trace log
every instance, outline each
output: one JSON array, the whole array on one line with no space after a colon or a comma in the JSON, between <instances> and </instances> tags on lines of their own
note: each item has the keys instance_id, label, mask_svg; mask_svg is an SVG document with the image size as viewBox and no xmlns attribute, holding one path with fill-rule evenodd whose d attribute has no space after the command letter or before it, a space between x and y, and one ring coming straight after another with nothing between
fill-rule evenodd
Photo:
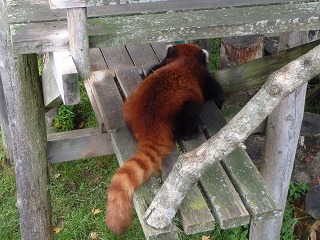
<instances>
[{"instance_id":1,"label":"log","mask_svg":"<svg viewBox=\"0 0 320 240\"><path fill-rule=\"evenodd\" d=\"M267 138L265 144L265 151L260 169L261 174L280 207L284 210L286 202L290 179L292 174L294 161L298 142L300 134L300 130L303 117L307 83L305 83L292 94L281 101L279 105L273 110L268 119L266 131ZM265 239L276 240L280 238L280 233L282 224L283 214L279 218L259 223L254 222L251 224L250 239ZM293 32L289 33L281 33L279 39L279 50L282 50L299 45L306 42L308 32Z\"/></svg>"},{"instance_id":2,"label":"log","mask_svg":"<svg viewBox=\"0 0 320 240\"><path fill-rule=\"evenodd\" d=\"M260 90L234 118L223 128L215 135L199 147L190 152L184 154L180 156L172 171L152 202L145 214L145 220L149 225L158 229L166 226L170 224L177 211L180 204L189 188L199 179L208 168L229 154L247 138L250 133L263 121L282 99L286 97L304 83L320 73L320 46L316 46L313 50L277 71L269 76L268 80Z\"/></svg>"},{"instance_id":3,"label":"log","mask_svg":"<svg viewBox=\"0 0 320 240\"><path fill-rule=\"evenodd\" d=\"M9 33L6 8L6 1L0 0L0 52L1 60L0 69L4 93L6 102L9 125L13 146L12 151L15 162L15 172L17 191L17 204L20 220L21 240L38 239L46 240L53 239L53 231L51 219L51 211L49 189L48 164L46 150L46 134L43 103L36 54L24 55L14 55L12 51L11 39Z\"/></svg>"},{"instance_id":4,"label":"log","mask_svg":"<svg viewBox=\"0 0 320 240\"><path fill-rule=\"evenodd\" d=\"M264 36L243 36L241 37L237 37L221 38L220 57L220 63L219 68L222 69L227 68L244 63L250 61L260 58L264 55Z\"/></svg>"}]
</instances>

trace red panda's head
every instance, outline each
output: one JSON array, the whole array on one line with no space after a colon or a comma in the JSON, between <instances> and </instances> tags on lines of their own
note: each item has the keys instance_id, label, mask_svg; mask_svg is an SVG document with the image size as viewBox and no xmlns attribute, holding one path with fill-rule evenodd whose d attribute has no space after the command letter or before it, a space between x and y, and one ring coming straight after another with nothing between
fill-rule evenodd
<instances>
[{"instance_id":1,"label":"red panda's head","mask_svg":"<svg viewBox=\"0 0 320 240\"><path fill-rule=\"evenodd\" d=\"M207 51L203 49L196 45L190 44L179 44L177 45L168 45L167 48L167 52L166 57L167 63L171 62L179 58L188 58L197 59L200 64L202 64L206 65L208 62L209 55Z\"/></svg>"}]
</instances>

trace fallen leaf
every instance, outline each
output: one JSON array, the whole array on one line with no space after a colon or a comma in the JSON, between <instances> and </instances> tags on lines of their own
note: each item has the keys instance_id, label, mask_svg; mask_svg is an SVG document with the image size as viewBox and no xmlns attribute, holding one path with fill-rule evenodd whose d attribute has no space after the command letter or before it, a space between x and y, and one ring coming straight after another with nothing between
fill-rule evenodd
<instances>
[{"instance_id":1,"label":"fallen leaf","mask_svg":"<svg viewBox=\"0 0 320 240\"><path fill-rule=\"evenodd\" d=\"M212 240L211 236L202 236L202 240Z\"/></svg>"},{"instance_id":2,"label":"fallen leaf","mask_svg":"<svg viewBox=\"0 0 320 240\"><path fill-rule=\"evenodd\" d=\"M54 226L53 230L55 233L59 233L62 229L63 228L55 227Z\"/></svg>"},{"instance_id":3,"label":"fallen leaf","mask_svg":"<svg viewBox=\"0 0 320 240\"><path fill-rule=\"evenodd\" d=\"M96 232L91 232L90 235L89 235L92 240L96 240L99 239L99 234Z\"/></svg>"},{"instance_id":4,"label":"fallen leaf","mask_svg":"<svg viewBox=\"0 0 320 240\"><path fill-rule=\"evenodd\" d=\"M95 215L100 213L103 211L100 209L92 209L92 211L91 211L93 215Z\"/></svg>"}]
</instances>

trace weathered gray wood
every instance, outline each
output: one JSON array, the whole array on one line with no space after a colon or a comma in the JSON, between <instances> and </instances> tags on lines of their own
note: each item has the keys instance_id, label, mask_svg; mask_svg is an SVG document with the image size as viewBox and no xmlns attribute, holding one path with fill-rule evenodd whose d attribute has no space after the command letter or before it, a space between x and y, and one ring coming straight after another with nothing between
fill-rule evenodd
<instances>
[{"instance_id":1,"label":"weathered gray wood","mask_svg":"<svg viewBox=\"0 0 320 240\"><path fill-rule=\"evenodd\" d=\"M10 131L9 127L9 123L6 103L5 97L2 84L2 79L0 74L0 125L2 140L2 144L5 155L5 158L7 162L13 163L14 159L13 158L12 151L13 145Z\"/></svg>"},{"instance_id":2,"label":"weathered gray wood","mask_svg":"<svg viewBox=\"0 0 320 240\"><path fill-rule=\"evenodd\" d=\"M166 47L171 44L171 45L174 43L170 42L166 43L167 42L159 42L155 43L151 43L151 45L159 60L160 61L165 58L166 54Z\"/></svg>"},{"instance_id":3,"label":"weathered gray wood","mask_svg":"<svg viewBox=\"0 0 320 240\"><path fill-rule=\"evenodd\" d=\"M181 202L187 191L203 174L206 169L219 161L234 150L237 146L243 142L248 136L267 116L276 106L280 101L286 97L300 86L320 73L320 45L312 50L269 76L268 80L265 84L233 119L223 128L216 134L199 147L191 151L180 156L172 171L146 212L145 217L148 224L156 228L161 228L170 224ZM166 194L170 191L170 195Z\"/></svg>"},{"instance_id":4,"label":"weathered gray wood","mask_svg":"<svg viewBox=\"0 0 320 240\"><path fill-rule=\"evenodd\" d=\"M49 163L53 163L62 162L80 159L107 155L114 154L114 150L109 137L107 133L102 133L100 128L90 128L86 129L82 129L65 132L48 133L47 137L48 139L48 157Z\"/></svg>"},{"instance_id":5,"label":"weathered gray wood","mask_svg":"<svg viewBox=\"0 0 320 240\"><path fill-rule=\"evenodd\" d=\"M213 0L200 0L196 1L192 0L170 0L170 4L166 1L160 1L156 2L154 1L131 4L116 4L108 5L106 1L96 0L88 1L88 16L91 18L111 15L113 16L117 14L122 15L128 15L144 13L186 10L212 9L230 7L243 7L253 5L260 5L258 4L266 5L272 3L280 3L282 4L289 3L287 0L249 0L251 1L243 0L235 0L231 1L219 0L211 1ZM33 2L26 0L8 0L9 8L10 23L33 22L50 21L54 21L66 19L66 12L64 9L60 9L53 11L50 8L47 0L38 0ZM294 0L289 2L291 3L300 2L307 2L307 0L303 1Z\"/></svg>"},{"instance_id":6,"label":"weathered gray wood","mask_svg":"<svg viewBox=\"0 0 320 240\"><path fill-rule=\"evenodd\" d=\"M17 202L16 206L19 212L21 236L22 240L36 239L53 240L53 230L51 220L48 167L46 149L46 134L43 103L36 54L30 55L14 55L12 52L7 15L6 1L0 0L0 51L1 61L0 68L3 90L6 102L10 133L12 138L12 151L15 164L15 170Z\"/></svg>"},{"instance_id":7,"label":"weathered gray wood","mask_svg":"<svg viewBox=\"0 0 320 240\"><path fill-rule=\"evenodd\" d=\"M102 53L104 58L106 62L108 67L114 76L116 68L117 69L126 68L130 67L134 67L134 65L125 47L126 46L119 46L115 47L101 48Z\"/></svg>"},{"instance_id":8,"label":"weathered gray wood","mask_svg":"<svg viewBox=\"0 0 320 240\"><path fill-rule=\"evenodd\" d=\"M200 183L208 201L212 209L216 219L219 223L221 228L224 229L231 228L244 225L249 223L250 219L249 213L243 204L241 199L227 175L220 164L221 163L217 163L217 164L209 168L204 174L200 180ZM183 146L186 151L190 151L206 141L206 140L203 134L197 138L189 141L183 141Z\"/></svg>"},{"instance_id":9,"label":"weathered gray wood","mask_svg":"<svg viewBox=\"0 0 320 240\"><path fill-rule=\"evenodd\" d=\"M70 52L72 56L77 70L79 74L80 80L88 79L90 71L89 52L89 43L87 25L87 10L85 7L79 8L73 8L67 9L68 26L69 36Z\"/></svg>"},{"instance_id":10,"label":"weathered gray wood","mask_svg":"<svg viewBox=\"0 0 320 240\"><path fill-rule=\"evenodd\" d=\"M90 63L90 67L91 71L107 70L108 68L105 61L104 60L101 50L98 48L91 48L90 50L89 48Z\"/></svg>"},{"instance_id":11,"label":"weathered gray wood","mask_svg":"<svg viewBox=\"0 0 320 240\"><path fill-rule=\"evenodd\" d=\"M43 99L45 108L45 112L57 106L62 103L62 100L58 86L53 72L52 65L50 62L49 56L48 58L44 64L44 66L41 78L42 80L42 85Z\"/></svg>"},{"instance_id":12,"label":"weathered gray wood","mask_svg":"<svg viewBox=\"0 0 320 240\"><path fill-rule=\"evenodd\" d=\"M50 63L51 61L53 71L64 105L74 105L80 103L80 93L79 76L73 60L71 55L69 51L63 51L59 52L54 52L50 53Z\"/></svg>"},{"instance_id":13,"label":"weathered gray wood","mask_svg":"<svg viewBox=\"0 0 320 240\"><path fill-rule=\"evenodd\" d=\"M305 83L295 92L280 102L280 103L269 116L266 131L267 136L265 146L265 152L260 169L261 174L270 190L274 196L281 209L284 209L293 168L294 160L300 132L301 125L303 117L305 96L307 84ZM282 224L283 214L280 218L259 223L254 222L251 224L250 239L268 239L275 240L280 238L280 232ZM289 33L281 33L279 39L279 50L285 49L299 45L306 42L307 32L293 32Z\"/></svg>"},{"instance_id":14,"label":"weathered gray wood","mask_svg":"<svg viewBox=\"0 0 320 240\"><path fill-rule=\"evenodd\" d=\"M222 69L214 73L215 79L220 82L224 89L225 93L230 93L238 91L252 89L252 88L261 87L271 73L279 69L285 65L311 50L311 49L320 44L320 40L313 42L309 43L302 46L272 54L268 56L239 65L233 67L228 69Z\"/></svg>"},{"instance_id":15,"label":"weathered gray wood","mask_svg":"<svg viewBox=\"0 0 320 240\"><path fill-rule=\"evenodd\" d=\"M90 47L122 45L127 44L153 42L166 42L178 39L189 39L210 38L234 36L258 34L277 33L284 30L282 29L296 31L306 29L318 29L320 26L320 2L312 2L298 5L297 3L285 5L249 6L250 7L216 9L193 11L173 11L150 14L105 17L103 18L89 18L88 23L89 43ZM18 52L22 53L37 52L45 52L64 49L67 49L68 43L67 25L65 21L53 22L37 23L35 22L11 25L12 29L12 36L14 49Z\"/></svg>"},{"instance_id":16,"label":"weathered gray wood","mask_svg":"<svg viewBox=\"0 0 320 240\"><path fill-rule=\"evenodd\" d=\"M117 87L111 74L104 71L92 72L90 80L91 86L95 94L96 100L101 109L101 111L106 118L107 123L109 127L111 138L117 158L121 166L135 151L136 145L134 138L124 122L122 118L122 112L121 112L123 101L120 94L117 90ZM156 230L145 223L143 216L155 193L160 187L158 182L153 177L148 182L144 184L135 192L133 200L140 222L147 239L177 239L178 235L176 227L172 224L168 227L160 230Z\"/></svg>"},{"instance_id":17,"label":"weathered gray wood","mask_svg":"<svg viewBox=\"0 0 320 240\"><path fill-rule=\"evenodd\" d=\"M281 209L275 201L270 191L266 186L264 181L248 155L243 149L239 147L229 155L221 162L241 197L241 198L250 214L252 219L259 221L272 218L279 217ZM213 102L207 102L204 107L201 113L201 117L206 126L206 129L210 137L217 133L219 130L227 124L223 117L216 106Z\"/></svg>"},{"instance_id":18,"label":"weathered gray wood","mask_svg":"<svg viewBox=\"0 0 320 240\"><path fill-rule=\"evenodd\" d=\"M179 209L179 213L182 225L184 230L186 234L194 234L199 232L208 231L214 229L214 220L207 205L205 200L196 184L189 191ZM116 72L116 76L122 89L125 96L126 97L130 95L139 83L142 80L137 68L132 69L121 69ZM131 49L131 50L137 51L141 50L139 48ZM171 161L174 159L167 159L163 161ZM158 61L156 58L152 61ZM137 52L135 54L139 55Z\"/></svg>"},{"instance_id":19,"label":"weathered gray wood","mask_svg":"<svg viewBox=\"0 0 320 240\"><path fill-rule=\"evenodd\" d=\"M151 44L138 44L134 45L126 45L126 47L132 60L134 64L138 69L140 74L142 74L142 66L148 64L154 64L160 62L155 54L155 53L150 45Z\"/></svg>"},{"instance_id":20,"label":"weathered gray wood","mask_svg":"<svg viewBox=\"0 0 320 240\"><path fill-rule=\"evenodd\" d=\"M88 0L49 0L50 8L53 9L58 9L73 8L77 8L86 7L86 2L87 4Z\"/></svg>"}]
</instances>

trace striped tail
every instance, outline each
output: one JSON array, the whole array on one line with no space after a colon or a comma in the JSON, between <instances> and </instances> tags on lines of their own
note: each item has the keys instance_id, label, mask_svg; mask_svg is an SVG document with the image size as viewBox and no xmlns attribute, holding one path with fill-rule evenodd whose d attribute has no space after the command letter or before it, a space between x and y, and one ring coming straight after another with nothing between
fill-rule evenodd
<instances>
[{"instance_id":1,"label":"striped tail","mask_svg":"<svg viewBox=\"0 0 320 240\"><path fill-rule=\"evenodd\" d=\"M135 154L119 168L113 177L107 194L108 194L106 219L106 223L109 229L115 233L121 234L127 231L130 227L132 219L132 212L133 204L132 200L133 194L136 188L148 180L152 173L159 172L162 164L162 160L170 153L174 145L166 146L156 144L151 142L147 142L138 145L138 148Z\"/></svg>"}]
</instances>

